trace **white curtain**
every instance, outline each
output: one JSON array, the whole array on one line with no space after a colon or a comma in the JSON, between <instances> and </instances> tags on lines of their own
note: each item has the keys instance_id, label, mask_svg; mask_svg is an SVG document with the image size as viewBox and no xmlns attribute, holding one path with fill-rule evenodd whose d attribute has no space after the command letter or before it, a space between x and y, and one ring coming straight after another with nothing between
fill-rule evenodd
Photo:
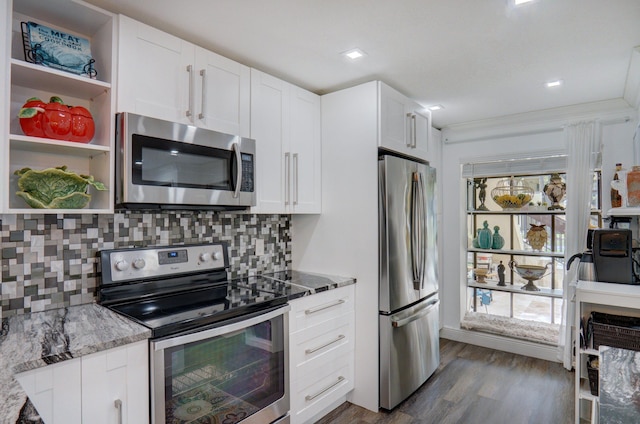
<instances>
[{"instance_id":1,"label":"white curtain","mask_svg":"<svg viewBox=\"0 0 640 424\"><path fill-rule=\"evenodd\" d=\"M589 226L591 205L591 193L594 167L598 166L598 160L600 152L600 131L599 124L595 121L589 121L572 124L565 127L565 138L568 157L567 182L566 239L565 262L574 254L582 252L586 249L587 230ZM574 285L577 280L577 267L575 261L571 269L565 273L563 288L563 314L559 339L559 357L562 361L565 368L571 369L573 360L572 329L575 324L575 289Z\"/></svg>"}]
</instances>

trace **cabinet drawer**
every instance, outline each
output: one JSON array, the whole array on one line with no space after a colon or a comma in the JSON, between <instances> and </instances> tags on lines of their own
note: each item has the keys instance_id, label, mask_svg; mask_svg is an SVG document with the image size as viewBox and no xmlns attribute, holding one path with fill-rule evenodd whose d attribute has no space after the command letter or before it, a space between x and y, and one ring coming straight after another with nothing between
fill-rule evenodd
<instances>
[{"instance_id":1,"label":"cabinet drawer","mask_svg":"<svg viewBox=\"0 0 640 424\"><path fill-rule=\"evenodd\" d=\"M353 301L354 297L354 290L353 285L349 286L294 300L290 302L292 309L290 315L290 332L295 332L318 324L332 319L337 316L343 315L354 309Z\"/></svg>"},{"instance_id":2,"label":"cabinet drawer","mask_svg":"<svg viewBox=\"0 0 640 424\"><path fill-rule=\"evenodd\" d=\"M292 334L290 340L291 359L291 364L299 370L308 364L316 362L326 362L328 357L330 367L331 358L335 358L353 352L353 339L354 335L353 326L349 315L336 318L325 323L302 330Z\"/></svg>"},{"instance_id":3,"label":"cabinet drawer","mask_svg":"<svg viewBox=\"0 0 640 424\"><path fill-rule=\"evenodd\" d=\"M304 422L320 412L353 389L354 385L353 380L353 361L352 357L344 357L335 363L335 369L329 370L325 368L318 368L309 373L309 375L292 382L291 404L292 422L299 423Z\"/></svg>"}]
</instances>

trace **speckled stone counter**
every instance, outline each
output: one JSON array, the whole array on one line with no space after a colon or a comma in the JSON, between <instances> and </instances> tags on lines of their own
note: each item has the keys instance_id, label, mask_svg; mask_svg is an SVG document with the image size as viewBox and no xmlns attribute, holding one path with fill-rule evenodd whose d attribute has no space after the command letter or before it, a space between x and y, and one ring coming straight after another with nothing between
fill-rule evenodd
<instances>
[{"instance_id":1,"label":"speckled stone counter","mask_svg":"<svg viewBox=\"0 0 640 424\"><path fill-rule=\"evenodd\" d=\"M31 423L42 423L37 412L29 400L26 394L14 377L18 373L55 363L146 339L151 336L150 330L97 304L86 304L48 311L16 316L3 320L0 337L0 424ZM295 271L287 271L265 274L249 278L249 283L258 285L262 289L285 295L291 300L356 283L355 279L328 275Z\"/></svg>"},{"instance_id":2,"label":"speckled stone counter","mask_svg":"<svg viewBox=\"0 0 640 424\"><path fill-rule=\"evenodd\" d=\"M18 373L74 358L150 338L150 330L104 308L95 304L86 304L59 309L15 316L3 320L0 335L0 423L42 423L26 394L14 377Z\"/></svg>"},{"instance_id":3,"label":"speckled stone counter","mask_svg":"<svg viewBox=\"0 0 640 424\"><path fill-rule=\"evenodd\" d=\"M283 271L261 275L267 279L271 279L281 284L285 294L292 300L303 296L307 296L353 284L357 281L355 278L335 276L331 275L297 271Z\"/></svg>"}]
</instances>

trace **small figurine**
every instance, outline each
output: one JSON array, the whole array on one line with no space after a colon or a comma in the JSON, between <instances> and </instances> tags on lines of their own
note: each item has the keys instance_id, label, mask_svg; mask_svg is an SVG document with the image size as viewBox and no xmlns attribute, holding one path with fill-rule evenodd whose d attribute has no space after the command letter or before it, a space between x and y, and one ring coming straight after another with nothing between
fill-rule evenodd
<instances>
[{"instance_id":1,"label":"small figurine","mask_svg":"<svg viewBox=\"0 0 640 424\"><path fill-rule=\"evenodd\" d=\"M502 261L501 260L497 268L498 277L499 281L497 285L500 286L506 286L505 279L505 266L504 266Z\"/></svg>"},{"instance_id":2,"label":"small figurine","mask_svg":"<svg viewBox=\"0 0 640 424\"><path fill-rule=\"evenodd\" d=\"M480 205L475 210L482 211L488 211L488 208L484 205L486 198L487 178L474 178L474 187L479 189L478 198L480 201Z\"/></svg>"}]
</instances>

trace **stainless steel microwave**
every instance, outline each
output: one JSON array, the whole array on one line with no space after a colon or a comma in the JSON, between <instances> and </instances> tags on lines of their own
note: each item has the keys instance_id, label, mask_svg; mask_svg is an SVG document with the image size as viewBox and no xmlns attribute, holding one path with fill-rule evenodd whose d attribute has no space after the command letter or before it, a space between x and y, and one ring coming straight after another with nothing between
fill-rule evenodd
<instances>
[{"instance_id":1,"label":"stainless steel microwave","mask_svg":"<svg viewBox=\"0 0 640 424\"><path fill-rule=\"evenodd\" d=\"M116 115L116 179L115 204L117 209L198 209L231 210L245 209L256 204L255 178L256 172L256 153L254 140L187 125L124 112Z\"/></svg>"}]
</instances>

